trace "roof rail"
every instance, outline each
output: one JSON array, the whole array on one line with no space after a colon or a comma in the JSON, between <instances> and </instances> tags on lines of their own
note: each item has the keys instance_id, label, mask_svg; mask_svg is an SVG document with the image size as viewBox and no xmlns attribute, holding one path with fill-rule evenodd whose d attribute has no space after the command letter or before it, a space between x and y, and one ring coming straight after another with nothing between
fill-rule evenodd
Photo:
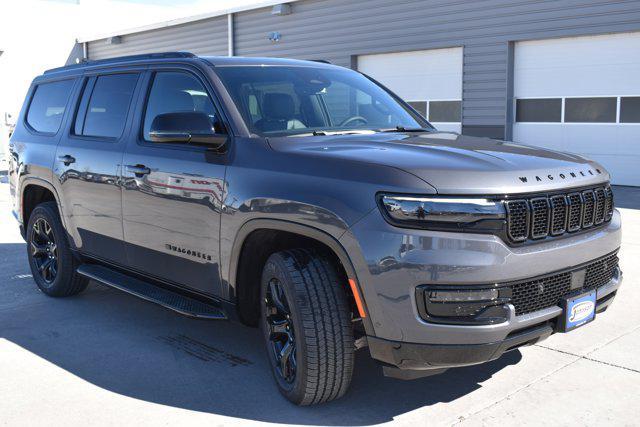
<instances>
[{"instance_id":1,"label":"roof rail","mask_svg":"<svg viewBox=\"0 0 640 427\"><path fill-rule=\"evenodd\" d=\"M190 52L176 51L178 52L166 52L123 56L97 60L91 60L50 69L46 70L43 74L62 71L80 67L84 67L94 65L98 65L140 60L153 59L189 58L197 57L196 55Z\"/></svg>"},{"instance_id":2,"label":"roof rail","mask_svg":"<svg viewBox=\"0 0 640 427\"><path fill-rule=\"evenodd\" d=\"M329 64L333 65L330 61L323 59L312 59L308 61Z\"/></svg>"}]
</instances>

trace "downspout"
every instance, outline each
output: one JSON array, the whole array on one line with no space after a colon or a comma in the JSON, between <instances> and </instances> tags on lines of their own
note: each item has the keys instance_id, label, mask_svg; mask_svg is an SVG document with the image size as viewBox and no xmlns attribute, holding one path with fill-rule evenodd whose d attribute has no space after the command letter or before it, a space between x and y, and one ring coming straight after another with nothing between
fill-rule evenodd
<instances>
[{"instance_id":1,"label":"downspout","mask_svg":"<svg viewBox=\"0 0 640 427\"><path fill-rule=\"evenodd\" d=\"M82 45L83 51L83 62L89 61L88 60L88 42L83 42L83 47Z\"/></svg>"},{"instance_id":2,"label":"downspout","mask_svg":"<svg viewBox=\"0 0 640 427\"><path fill-rule=\"evenodd\" d=\"M234 18L233 13L228 13L227 16L228 36L227 34L228 42L228 56L230 57L234 56Z\"/></svg>"}]
</instances>

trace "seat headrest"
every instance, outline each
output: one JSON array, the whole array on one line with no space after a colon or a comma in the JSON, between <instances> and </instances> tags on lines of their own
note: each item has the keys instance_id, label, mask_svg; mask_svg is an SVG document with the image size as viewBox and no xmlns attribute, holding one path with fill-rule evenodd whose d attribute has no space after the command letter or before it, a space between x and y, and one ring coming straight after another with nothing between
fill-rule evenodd
<instances>
[{"instance_id":1,"label":"seat headrest","mask_svg":"<svg viewBox=\"0 0 640 427\"><path fill-rule=\"evenodd\" d=\"M164 97L165 103L167 107L171 108L171 112L184 111L194 111L194 103L192 97L189 93L179 90L171 90L173 91L168 91Z\"/></svg>"},{"instance_id":2,"label":"seat headrest","mask_svg":"<svg viewBox=\"0 0 640 427\"><path fill-rule=\"evenodd\" d=\"M264 117L268 119L281 120L287 120L293 118L295 114L295 107L293 99L289 94L283 93L268 93L264 95L262 109Z\"/></svg>"}]
</instances>

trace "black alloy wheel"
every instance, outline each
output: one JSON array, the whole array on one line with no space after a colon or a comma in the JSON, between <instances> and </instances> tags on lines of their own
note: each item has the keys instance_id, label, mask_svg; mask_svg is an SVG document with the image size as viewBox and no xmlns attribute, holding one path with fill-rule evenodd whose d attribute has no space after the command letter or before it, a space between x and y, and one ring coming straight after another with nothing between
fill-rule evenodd
<instances>
[{"instance_id":1,"label":"black alloy wheel","mask_svg":"<svg viewBox=\"0 0 640 427\"><path fill-rule=\"evenodd\" d=\"M295 332L288 301L281 283L277 278L272 278L269 283L265 298L266 310L266 320L269 336L271 355L275 364L277 372L286 383L292 383L295 379L297 369L296 354Z\"/></svg>"},{"instance_id":2,"label":"black alloy wheel","mask_svg":"<svg viewBox=\"0 0 640 427\"><path fill-rule=\"evenodd\" d=\"M45 283L50 284L54 282L58 273L58 246L56 242L56 237L50 224L43 218L38 218L34 223L32 227L31 239L29 243L31 252L37 271L41 278Z\"/></svg>"}]
</instances>

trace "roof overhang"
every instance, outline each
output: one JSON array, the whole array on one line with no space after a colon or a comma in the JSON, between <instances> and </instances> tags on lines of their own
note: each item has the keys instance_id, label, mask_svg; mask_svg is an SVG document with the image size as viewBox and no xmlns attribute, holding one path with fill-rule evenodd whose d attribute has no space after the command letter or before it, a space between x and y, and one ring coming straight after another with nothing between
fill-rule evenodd
<instances>
[{"instance_id":1,"label":"roof overhang","mask_svg":"<svg viewBox=\"0 0 640 427\"><path fill-rule=\"evenodd\" d=\"M156 23L143 26L104 33L96 34L92 34L76 38L78 43L84 43L109 38L148 31L175 26L208 19L245 11L259 9L285 3L293 3L301 0L289 0L285 1L281 0L268 0L249 5L242 6L201 14Z\"/></svg>"}]
</instances>

